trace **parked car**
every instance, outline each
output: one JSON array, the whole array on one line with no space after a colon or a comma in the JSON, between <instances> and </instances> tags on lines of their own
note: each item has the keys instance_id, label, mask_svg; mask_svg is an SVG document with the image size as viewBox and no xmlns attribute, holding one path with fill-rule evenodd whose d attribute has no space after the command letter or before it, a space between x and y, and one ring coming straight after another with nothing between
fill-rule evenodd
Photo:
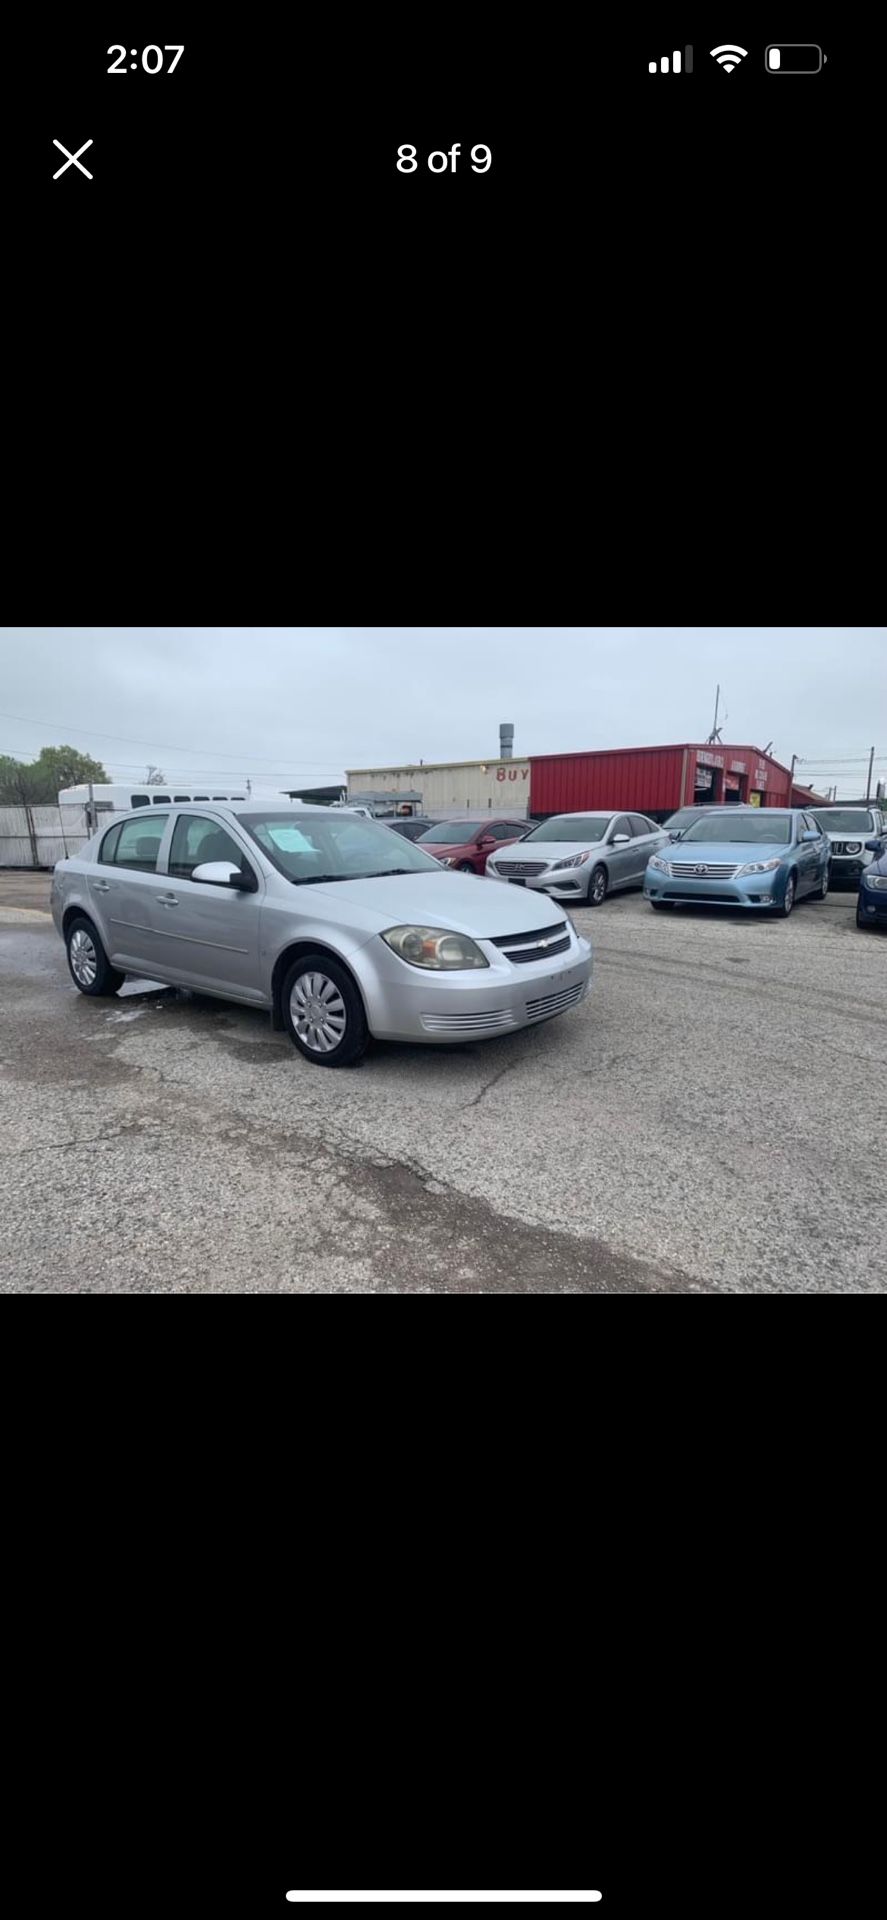
<instances>
[{"instance_id":1,"label":"parked car","mask_svg":"<svg viewBox=\"0 0 887 1920\"><path fill-rule=\"evenodd\" d=\"M858 928L869 928L876 925L887 925L887 847L881 837L865 842L865 848L872 856L860 875L856 912L856 923Z\"/></svg>"},{"instance_id":2,"label":"parked car","mask_svg":"<svg viewBox=\"0 0 887 1920\"><path fill-rule=\"evenodd\" d=\"M492 818L488 817L443 821L428 830L417 843L443 865L461 871L483 875L490 852L525 836L528 830L528 821L500 816Z\"/></svg>"},{"instance_id":3,"label":"parked car","mask_svg":"<svg viewBox=\"0 0 887 1920\"><path fill-rule=\"evenodd\" d=\"M810 894L823 900L828 892L830 851L828 838L811 815L799 809L743 808L740 815L731 806L689 826L678 843L650 857L644 884L644 896L657 911L681 904L715 905L767 909L788 917L797 898Z\"/></svg>"},{"instance_id":4,"label":"parked car","mask_svg":"<svg viewBox=\"0 0 887 1920\"><path fill-rule=\"evenodd\" d=\"M307 1060L337 1067L358 1060L371 1036L402 1041L459 1042L533 1025L577 1005L588 989L592 950L560 908L547 901L529 902L446 870L417 844L396 839L376 822L327 809L299 811L246 804L201 808L194 805L119 818L54 869L50 901L55 927L65 941L73 983L88 997L114 994L128 972L270 1010L274 1027L284 1028Z\"/></svg>"},{"instance_id":5,"label":"parked car","mask_svg":"<svg viewBox=\"0 0 887 1920\"><path fill-rule=\"evenodd\" d=\"M748 803L737 803L723 805L699 804L682 807L664 822L663 829L672 840L679 839L688 828L714 811L718 811L759 810L749 808Z\"/></svg>"},{"instance_id":6,"label":"parked car","mask_svg":"<svg viewBox=\"0 0 887 1920\"><path fill-rule=\"evenodd\" d=\"M665 830L639 814L597 812L553 816L530 832L517 853L493 854L486 865L489 877L547 893L554 898L596 906L601 904L609 892L625 887L642 886L649 856L655 849L669 844Z\"/></svg>"},{"instance_id":7,"label":"parked car","mask_svg":"<svg viewBox=\"0 0 887 1920\"><path fill-rule=\"evenodd\" d=\"M887 845L887 820L879 807L829 807L808 809L828 836L831 844L831 880L833 885L857 887L864 871L876 856L877 847Z\"/></svg>"},{"instance_id":8,"label":"parked car","mask_svg":"<svg viewBox=\"0 0 887 1920\"><path fill-rule=\"evenodd\" d=\"M435 822L427 817L417 816L395 818L380 820L379 824L383 825L411 841L418 840L429 831Z\"/></svg>"}]
</instances>

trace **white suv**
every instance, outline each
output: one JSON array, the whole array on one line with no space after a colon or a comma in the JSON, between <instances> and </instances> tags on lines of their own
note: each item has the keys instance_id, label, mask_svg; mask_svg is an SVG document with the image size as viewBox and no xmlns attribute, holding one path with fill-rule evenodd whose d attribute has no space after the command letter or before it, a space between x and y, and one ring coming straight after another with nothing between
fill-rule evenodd
<instances>
[{"instance_id":1,"label":"white suv","mask_svg":"<svg viewBox=\"0 0 887 1920\"><path fill-rule=\"evenodd\" d=\"M871 805L849 806L832 805L808 810L826 833L831 846L830 883L834 888L845 884L858 888L861 872L878 855L866 849L866 842L871 839L881 839L882 849L887 848L887 818L880 807Z\"/></svg>"}]
</instances>

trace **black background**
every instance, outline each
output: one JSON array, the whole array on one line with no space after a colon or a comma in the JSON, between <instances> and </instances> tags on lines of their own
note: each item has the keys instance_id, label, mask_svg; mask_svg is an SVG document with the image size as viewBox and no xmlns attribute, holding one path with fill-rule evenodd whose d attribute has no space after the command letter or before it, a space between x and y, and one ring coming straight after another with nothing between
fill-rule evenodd
<instances>
[{"instance_id":1,"label":"black background","mask_svg":"<svg viewBox=\"0 0 887 1920\"><path fill-rule=\"evenodd\" d=\"M695 17L532 16L458 7L200 20L168 8L93 25L72 13L37 39L25 20L7 36L3 83L10 153L11 468L16 478L16 588L41 575L45 618L86 617L202 620L311 617L361 620L606 618L857 620L876 616L876 513L867 480L874 406L881 50L877 32L784 9L755 30L734 12L716 27ZM762 49L775 38L820 40L830 60L816 77L768 77ZM186 44L176 73L107 75L109 45ZM397 174L396 147L446 149L461 141L457 175ZM693 41L694 75L648 75L648 58ZM71 168L55 183L53 135L72 150L91 137L89 182ZM722 73L706 49L733 37L750 52L736 73ZM477 141L493 148L491 173L473 175L467 151Z\"/></svg>"}]
</instances>

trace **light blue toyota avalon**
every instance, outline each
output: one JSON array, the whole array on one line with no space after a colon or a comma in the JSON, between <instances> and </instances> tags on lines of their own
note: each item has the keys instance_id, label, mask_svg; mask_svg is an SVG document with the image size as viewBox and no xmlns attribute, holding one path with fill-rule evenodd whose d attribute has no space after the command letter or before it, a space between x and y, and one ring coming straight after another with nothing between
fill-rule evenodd
<instances>
[{"instance_id":1,"label":"light blue toyota avalon","mask_svg":"<svg viewBox=\"0 0 887 1920\"><path fill-rule=\"evenodd\" d=\"M799 809L766 808L759 810L725 808L693 823L676 843L649 858L644 881L644 896L656 910L694 904L769 910L787 918L796 900L808 895L824 900L828 891L830 850L828 837L811 814Z\"/></svg>"}]
</instances>

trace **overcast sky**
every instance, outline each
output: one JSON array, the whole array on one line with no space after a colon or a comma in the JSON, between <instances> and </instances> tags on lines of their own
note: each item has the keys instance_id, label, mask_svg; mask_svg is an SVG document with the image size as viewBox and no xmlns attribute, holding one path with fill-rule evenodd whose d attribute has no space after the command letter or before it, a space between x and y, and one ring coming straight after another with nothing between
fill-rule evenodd
<instances>
[{"instance_id":1,"label":"overcast sky","mask_svg":"<svg viewBox=\"0 0 887 1920\"><path fill-rule=\"evenodd\" d=\"M809 764L797 770L821 791L836 783L839 797L864 793L868 750L876 748L875 777L887 777L887 628L134 628L0 628L0 751L27 760L44 745L66 742L103 761L111 776L127 780L154 762L167 774L248 775L275 786L341 782L347 768L495 757L500 721L514 723L514 755L704 740L712 727L718 681L723 742L766 748L787 765L793 753Z\"/></svg>"}]
</instances>

